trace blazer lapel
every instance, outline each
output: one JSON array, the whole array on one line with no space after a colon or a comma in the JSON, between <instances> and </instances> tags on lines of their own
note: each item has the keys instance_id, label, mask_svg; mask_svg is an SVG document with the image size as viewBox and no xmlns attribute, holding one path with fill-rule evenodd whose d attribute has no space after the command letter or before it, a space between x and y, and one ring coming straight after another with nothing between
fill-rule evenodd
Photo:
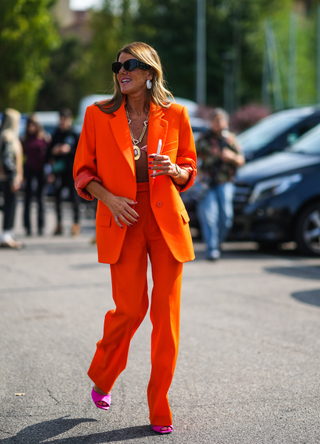
<instances>
[{"instance_id":1,"label":"blazer lapel","mask_svg":"<svg viewBox=\"0 0 320 444\"><path fill-rule=\"evenodd\" d=\"M168 121L163 119L164 114L162 108L158 106L151 102L150 106L148 130L147 147L148 154L152 154L157 152L159 140L162 140L162 145L161 152L162 150L166 139L168 127Z\"/></svg>"},{"instance_id":2,"label":"blazer lapel","mask_svg":"<svg viewBox=\"0 0 320 444\"><path fill-rule=\"evenodd\" d=\"M135 175L135 168L133 152L133 146L131 138L130 133L129 127L125 110L125 104L124 100L121 106L114 114L116 116L110 120L110 125L117 144L119 148L123 154L131 169L133 174Z\"/></svg>"},{"instance_id":3,"label":"blazer lapel","mask_svg":"<svg viewBox=\"0 0 320 444\"><path fill-rule=\"evenodd\" d=\"M135 175L135 164L133 152L133 146L126 114L125 109L125 98L121 106L114 114L114 118L110 120L110 126L117 144L123 154L131 169L133 174ZM147 150L148 154L156 153L157 151L159 140L162 139L162 150L165 143L168 129L168 121L163 119L164 114L162 108L151 102L150 104L149 119L147 143Z\"/></svg>"}]
</instances>

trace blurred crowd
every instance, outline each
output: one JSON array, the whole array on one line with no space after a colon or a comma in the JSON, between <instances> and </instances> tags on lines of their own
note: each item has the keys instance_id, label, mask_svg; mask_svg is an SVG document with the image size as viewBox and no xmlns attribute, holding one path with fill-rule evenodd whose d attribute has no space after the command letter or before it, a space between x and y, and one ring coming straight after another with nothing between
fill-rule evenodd
<instances>
[{"instance_id":1,"label":"blurred crowd","mask_svg":"<svg viewBox=\"0 0 320 444\"><path fill-rule=\"evenodd\" d=\"M6 109L2 117L0 132L0 190L3 196L2 210L3 214L3 221L0 241L3 248L21 249L23 243L15 239L13 231L17 199L17 191L24 190L24 226L26 235L31 236L34 231L31 222L31 203L34 195L37 203L37 233L40 237L44 233L45 221L45 197L50 187L55 198L56 226L53 235L59 235L63 234L62 215L62 189L67 189L69 198L72 204L73 216L73 223L70 234L74 236L80 234L79 213L79 198L74 187L74 183L72 174L73 162L79 136L72 127L72 113L68 108L60 111L59 124L52 137L44 131L37 119L36 115L29 115L27 122L25 132L19 140L19 127L21 116L19 112L13 109Z\"/></svg>"}]
</instances>

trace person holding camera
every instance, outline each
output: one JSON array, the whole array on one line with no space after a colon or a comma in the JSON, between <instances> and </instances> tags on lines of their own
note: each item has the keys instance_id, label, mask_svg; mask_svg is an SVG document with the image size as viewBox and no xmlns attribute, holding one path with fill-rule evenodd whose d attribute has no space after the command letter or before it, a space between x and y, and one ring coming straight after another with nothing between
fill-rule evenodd
<instances>
[{"instance_id":1,"label":"person holding camera","mask_svg":"<svg viewBox=\"0 0 320 444\"><path fill-rule=\"evenodd\" d=\"M221 243L225 240L233 221L233 182L237 168L241 166L245 163L245 159L241 152L241 148L234 134L229 131L229 117L226 111L220 108L217 108L212 111L211 118L211 130L203 135L197 142L197 153L200 160L200 180L204 185L204 192L197 204L197 213L200 224L202 235L207 247L207 259L214 261L219 259L221 255L220 248Z\"/></svg>"}]
</instances>

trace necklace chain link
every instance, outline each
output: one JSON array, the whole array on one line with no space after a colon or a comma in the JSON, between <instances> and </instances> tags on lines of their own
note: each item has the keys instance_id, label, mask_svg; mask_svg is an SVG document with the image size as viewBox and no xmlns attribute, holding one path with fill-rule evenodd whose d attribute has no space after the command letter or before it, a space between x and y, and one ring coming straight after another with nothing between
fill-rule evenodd
<instances>
[{"instance_id":1,"label":"necklace chain link","mask_svg":"<svg viewBox=\"0 0 320 444\"><path fill-rule=\"evenodd\" d=\"M138 139L134 138L131 128L131 120L128 113L127 107L125 108L129 127L130 134L133 145L135 160L139 159L141 155L139 147L137 146L142 140L145 134L148 127L149 119L149 114L148 112L147 118L143 123L143 128L139 138Z\"/></svg>"}]
</instances>

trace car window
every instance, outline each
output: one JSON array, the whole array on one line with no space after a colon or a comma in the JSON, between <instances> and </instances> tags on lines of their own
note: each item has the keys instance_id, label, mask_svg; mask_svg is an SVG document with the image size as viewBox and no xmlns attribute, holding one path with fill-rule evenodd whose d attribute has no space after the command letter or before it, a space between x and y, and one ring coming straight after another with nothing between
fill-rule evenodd
<instances>
[{"instance_id":1,"label":"car window","mask_svg":"<svg viewBox=\"0 0 320 444\"><path fill-rule=\"evenodd\" d=\"M243 152L255 152L265 146L277 137L300 121L305 118L305 115L289 114L283 114L281 115L275 114L264 119L253 127L238 135L238 140L242 147Z\"/></svg>"},{"instance_id":2,"label":"car window","mask_svg":"<svg viewBox=\"0 0 320 444\"><path fill-rule=\"evenodd\" d=\"M304 135L295 143L291 147L286 150L292 152L298 152L300 153L320 155L320 125L317 126Z\"/></svg>"},{"instance_id":3,"label":"car window","mask_svg":"<svg viewBox=\"0 0 320 444\"><path fill-rule=\"evenodd\" d=\"M292 145L303 135L309 131L313 128L318 124L320 123L320 117L317 119L315 119L304 122L299 125L299 124L288 133L286 137L286 141L288 145Z\"/></svg>"}]
</instances>

